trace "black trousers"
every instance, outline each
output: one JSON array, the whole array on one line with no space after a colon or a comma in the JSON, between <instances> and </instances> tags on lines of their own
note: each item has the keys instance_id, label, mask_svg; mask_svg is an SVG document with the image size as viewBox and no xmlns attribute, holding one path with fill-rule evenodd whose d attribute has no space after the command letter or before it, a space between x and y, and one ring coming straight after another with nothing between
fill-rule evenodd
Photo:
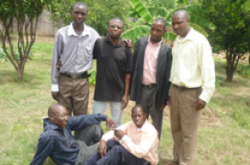
<instances>
[{"instance_id":1,"label":"black trousers","mask_svg":"<svg viewBox=\"0 0 250 165\"><path fill-rule=\"evenodd\" d=\"M96 153L84 164L87 165L150 165L150 163L146 160L142 158L138 158L129 152L117 141L113 140L109 140L106 144L107 144L107 152L102 159L98 153Z\"/></svg>"},{"instance_id":2,"label":"black trousers","mask_svg":"<svg viewBox=\"0 0 250 165\"><path fill-rule=\"evenodd\" d=\"M146 89L142 87L142 97L140 101L135 103L138 105L139 103L144 108L145 112L147 112L149 118L149 114L152 120L154 122L152 123L157 131L158 131L158 136L160 141L162 127L163 115L164 110L160 111L160 109L157 109L156 106L155 101L156 103L156 87L154 87L150 89Z\"/></svg>"}]
</instances>

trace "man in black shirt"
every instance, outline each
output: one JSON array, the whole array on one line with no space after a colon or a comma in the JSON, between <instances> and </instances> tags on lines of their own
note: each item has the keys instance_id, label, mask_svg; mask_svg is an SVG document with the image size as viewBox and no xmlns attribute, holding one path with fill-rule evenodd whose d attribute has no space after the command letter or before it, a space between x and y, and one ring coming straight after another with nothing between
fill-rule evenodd
<instances>
[{"instance_id":1,"label":"man in black shirt","mask_svg":"<svg viewBox=\"0 0 250 165\"><path fill-rule=\"evenodd\" d=\"M97 74L95 91L94 96L94 103L93 112L94 114L101 113L103 114L105 111L109 101L111 109L112 114L112 118L115 123L117 128L121 123L122 109L126 108L128 101L130 79L132 68L132 52L131 48L124 45L124 41L120 39L120 35L122 34L123 30L123 21L119 18L114 18L110 20L107 28L108 36L97 40L95 44L93 55L96 60L97 58Z\"/></svg>"}]
</instances>

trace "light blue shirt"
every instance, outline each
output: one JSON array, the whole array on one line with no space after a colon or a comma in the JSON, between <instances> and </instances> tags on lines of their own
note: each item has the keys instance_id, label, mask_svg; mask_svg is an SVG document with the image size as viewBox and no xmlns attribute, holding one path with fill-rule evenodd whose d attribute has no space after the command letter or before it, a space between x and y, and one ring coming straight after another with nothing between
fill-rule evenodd
<instances>
[{"instance_id":1,"label":"light blue shirt","mask_svg":"<svg viewBox=\"0 0 250 165\"><path fill-rule=\"evenodd\" d=\"M92 68L93 51L95 42L100 36L94 29L85 24L84 25L84 30L81 35L79 35L74 31L72 23L71 24L62 28L57 31L55 38L53 55L52 68L51 76L52 86L51 90L54 92L58 92L59 90L58 79L59 72L57 68L56 69L56 65L59 59L61 59L61 67L60 72L63 73L67 72L69 74L74 75L78 75Z\"/></svg>"}]
</instances>

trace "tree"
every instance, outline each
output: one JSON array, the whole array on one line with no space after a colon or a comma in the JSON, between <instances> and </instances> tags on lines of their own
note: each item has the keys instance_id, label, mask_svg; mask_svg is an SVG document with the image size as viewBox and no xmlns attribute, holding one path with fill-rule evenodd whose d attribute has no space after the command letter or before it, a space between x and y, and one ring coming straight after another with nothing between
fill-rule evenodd
<instances>
[{"instance_id":1,"label":"tree","mask_svg":"<svg viewBox=\"0 0 250 165\"><path fill-rule=\"evenodd\" d=\"M94 2L91 0L84 0L84 3L86 3L88 7L88 17L85 23L91 26L98 31L100 35L105 36L106 36L107 26L110 19L115 17L119 17L125 21L126 23L126 18L125 16L129 7L130 7L126 0L95 0ZM60 0L60 3L54 3L54 4L50 6L49 10L52 11L52 15L51 19L55 22L59 23L61 22L65 25L69 25L72 21L70 13L71 7L75 2L80 0Z\"/></svg>"},{"instance_id":2,"label":"tree","mask_svg":"<svg viewBox=\"0 0 250 165\"><path fill-rule=\"evenodd\" d=\"M46 4L50 3L51 0L0 0L0 23L2 23L4 29L0 29L0 38L2 43L2 47L7 57L16 70L18 79L23 82L23 76L24 72L25 64L30 53L31 48L35 41L36 37L36 32L38 17L42 12L43 9ZM12 25L14 20L18 21L17 22L18 41L16 42L10 37L11 33Z\"/></svg>"},{"instance_id":3,"label":"tree","mask_svg":"<svg viewBox=\"0 0 250 165\"><path fill-rule=\"evenodd\" d=\"M214 51L226 50L226 61L227 59L226 72L227 77L226 80L228 82L232 82L234 72L238 64L239 60L245 53L250 51L250 16L249 1L247 0L202 0L202 4L204 5L204 17L205 17L212 22L217 26L216 30L210 32L209 40L212 46Z\"/></svg>"},{"instance_id":4,"label":"tree","mask_svg":"<svg viewBox=\"0 0 250 165\"><path fill-rule=\"evenodd\" d=\"M203 35L208 36L208 35L205 29L215 29L216 27L211 22L200 16L203 10L202 11L202 6L198 4L189 4L184 0L174 1L176 0L153 0L155 1L149 0L144 0L143 2L139 0L129 0L130 3L132 7L130 10L129 16L137 19L136 23L132 25L131 29L130 29L124 33L123 32L122 38L132 39L132 42L134 42L139 38L147 35L150 29L150 27L152 23L155 18L160 17L165 18L167 22L168 32L164 35L164 39L174 41L176 36L172 31L171 28L171 19L174 12L180 9L183 9L187 11L190 15L190 26L194 28L196 30L202 33Z\"/></svg>"}]
</instances>

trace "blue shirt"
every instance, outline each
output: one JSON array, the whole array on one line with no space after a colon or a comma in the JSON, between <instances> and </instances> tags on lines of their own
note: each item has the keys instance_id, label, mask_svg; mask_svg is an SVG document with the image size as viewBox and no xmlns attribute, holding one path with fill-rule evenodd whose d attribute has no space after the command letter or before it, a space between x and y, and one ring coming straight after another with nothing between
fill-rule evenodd
<instances>
[{"instance_id":1,"label":"blue shirt","mask_svg":"<svg viewBox=\"0 0 250 165\"><path fill-rule=\"evenodd\" d=\"M61 128L58 126L50 122L48 118L44 119L44 130L42 134L40 135L39 142L37 147L37 151L35 155L33 160L30 165L42 165L45 160L48 156L57 164L62 165L71 165L75 163L79 151L79 147L74 137L71 132L71 131L81 129L93 124L97 124L101 122L102 121L106 121L107 117L107 116L100 114L96 114L98 115L85 115L70 117L67 124L65 128ZM65 132L70 144L70 148L68 148L68 144L64 135Z\"/></svg>"}]
</instances>

